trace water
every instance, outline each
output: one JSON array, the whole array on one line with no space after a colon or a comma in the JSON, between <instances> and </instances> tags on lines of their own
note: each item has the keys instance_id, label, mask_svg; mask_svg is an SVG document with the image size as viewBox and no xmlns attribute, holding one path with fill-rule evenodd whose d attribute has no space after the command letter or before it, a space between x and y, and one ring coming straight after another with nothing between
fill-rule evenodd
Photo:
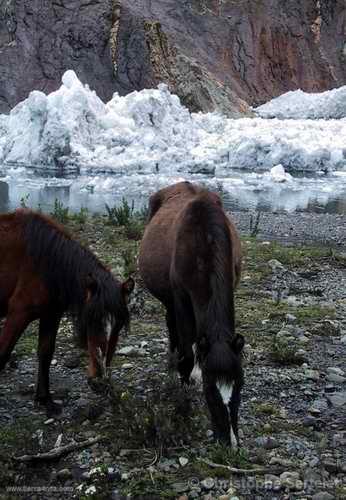
<instances>
[{"instance_id":1,"label":"water","mask_svg":"<svg viewBox=\"0 0 346 500\"><path fill-rule=\"evenodd\" d=\"M230 210L289 211L346 214L346 176L344 171L331 176L296 177L292 183L274 183L268 177L268 173L256 174L251 171L231 171L222 176L216 177L204 174L186 175L185 173L161 176L157 174L135 175L118 175L93 177L79 176L67 178L57 178L51 175L44 177L24 167L0 173L0 211L10 211L24 204L32 208L40 208L46 212L51 212L56 198L75 213L83 206L91 212L104 212L106 203L111 206L120 204L124 196L130 203L133 199L137 209L147 204L149 195L160 188L184 179L203 183L211 189L219 191L223 198L225 206ZM102 191L97 188L99 180L102 185ZM109 182L110 189L106 190Z\"/></svg>"}]
</instances>

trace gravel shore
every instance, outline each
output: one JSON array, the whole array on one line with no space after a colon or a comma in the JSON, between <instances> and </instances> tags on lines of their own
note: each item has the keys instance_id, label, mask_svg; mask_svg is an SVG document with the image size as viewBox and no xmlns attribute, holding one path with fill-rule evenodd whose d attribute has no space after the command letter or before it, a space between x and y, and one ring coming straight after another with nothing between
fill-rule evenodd
<instances>
[{"instance_id":1,"label":"gravel shore","mask_svg":"<svg viewBox=\"0 0 346 500\"><path fill-rule=\"evenodd\" d=\"M346 215L330 214L302 213L297 212L291 213L281 213L261 212L259 220L257 237L263 239L276 240L282 242L294 242L308 244L314 243L336 247L340 247L346 244ZM233 218L239 230L243 234L251 234L251 218L253 222L252 228L256 222L257 214L255 211L247 212L232 212Z\"/></svg>"}]
</instances>

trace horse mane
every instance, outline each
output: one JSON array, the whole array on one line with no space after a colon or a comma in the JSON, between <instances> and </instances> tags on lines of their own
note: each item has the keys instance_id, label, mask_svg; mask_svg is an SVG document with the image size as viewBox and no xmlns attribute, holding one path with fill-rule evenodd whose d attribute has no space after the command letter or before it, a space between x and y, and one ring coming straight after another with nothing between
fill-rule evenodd
<instances>
[{"instance_id":1,"label":"horse mane","mask_svg":"<svg viewBox=\"0 0 346 500\"><path fill-rule=\"evenodd\" d=\"M50 299L56 301L63 311L67 311L84 323L95 324L103 318L105 314L117 311L122 316L126 319L126 307L123 302L120 284L91 251L72 238L70 234L61 226L42 214L28 210L22 210L16 212L22 223L22 233L28 254L33 261L35 268L49 291ZM91 291L91 299L88 304L86 317L80 314L87 301L87 290ZM84 324L80 327L84 330L86 325Z\"/></svg>"}]
</instances>

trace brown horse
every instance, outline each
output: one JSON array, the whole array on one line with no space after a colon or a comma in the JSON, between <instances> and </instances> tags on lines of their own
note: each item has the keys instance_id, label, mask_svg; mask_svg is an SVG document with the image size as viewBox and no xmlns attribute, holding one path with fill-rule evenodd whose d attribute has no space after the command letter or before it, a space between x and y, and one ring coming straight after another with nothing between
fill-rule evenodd
<instances>
[{"instance_id":1,"label":"brown horse","mask_svg":"<svg viewBox=\"0 0 346 500\"><path fill-rule=\"evenodd\" d=\"M211 417L215 438L230 445L232 430L238 443L238 413L243 377L241 358L244 341L243 336L235 334L234 299L234 290L240 279L241 265L241 246L235 227L224 211L219 196L189 182L182 182L159 191L150 198L149 209L149 221L141 245L139 261L140 272L147 287L165 306L171 353L178 352L178 369L183 384L189 384L191 372L196 364L201 368L204 392Z\"/></svg>"},{"instance_id":2,"label":"brown horse","mask_svg":"<svg viewBox=\"0 0 346 500\"><path fill-rule=\"evenodd\" d=\"M59 411L58 407L52 400L49 389L49 370L55 347L56 335L62 315L66 312L70 313L78 330L80 339L89 351L89 377L93 379L104 374L111 361L121 328L129 322L129 315L127 307L128 298L135 284L131 278L121 285L100 262L93 253L71 238L65 230L47 217L29 210L19 210L14 213L0 215L0 318L7 317L0 335L0 371L4 368L17 341L32 320L40 319L39 330L38 352L39 364L36 400L46 405L49 412Z\"/></svg>"}]
</instances>

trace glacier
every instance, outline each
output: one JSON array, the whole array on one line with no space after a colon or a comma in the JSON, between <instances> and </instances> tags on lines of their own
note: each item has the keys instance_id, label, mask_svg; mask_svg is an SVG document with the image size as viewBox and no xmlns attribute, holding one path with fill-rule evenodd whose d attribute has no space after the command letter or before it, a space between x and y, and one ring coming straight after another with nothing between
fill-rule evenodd
<instances>
[{"instance_id":1,"label":"glacier","mask_svg":"<svg viewBox=\"0 0 346 500\"><path fill-rule=\"evenodd\" d=\"M291 91L284 94L258 107L253 110L257 116L264 118L297 119L325 120L346 118L346 86L319 93L307 93L301 90Z\"/></svg>"},{"instance_id":2,"label":"glacier","mask_svg":"<svg viewBox=\"0 0 346 500\"><path fill-rule=\"evenodd\" d=\"M255 110L258 117L231 119L216 113L190 113L181 103L178 97L170 93L166 85L131 93L123 97L115 93L109 103L104 103L88 86L81 83L75 73L70 70L63 75L61 88L48 95L35 90L7 115L0 115L0 181L8 182L17 197L28 188L34 198L42 186L53 190L60 187L73 192L78 202L83 204L94 193L100 193L102 202L121 198L129 193L136 197L141 197L167 184L184 179L200 180L211 187L237 197L241 191L244 203L255 203L254 199L266 195L277 201L278 208L293 209L289 193L295 194L299 207L308 204L312 196L325 200L333 194L343 193L346 188L346 121L342 99L346 92L346 87L329 92L333 98L323 96L324 112L317 94L312 96L317 101L308 108L300 91L295 92L293 101L289 93L266 104L270 112ZM292 116L287 112L292 108Z\"/></svg>"}]
</instances>

